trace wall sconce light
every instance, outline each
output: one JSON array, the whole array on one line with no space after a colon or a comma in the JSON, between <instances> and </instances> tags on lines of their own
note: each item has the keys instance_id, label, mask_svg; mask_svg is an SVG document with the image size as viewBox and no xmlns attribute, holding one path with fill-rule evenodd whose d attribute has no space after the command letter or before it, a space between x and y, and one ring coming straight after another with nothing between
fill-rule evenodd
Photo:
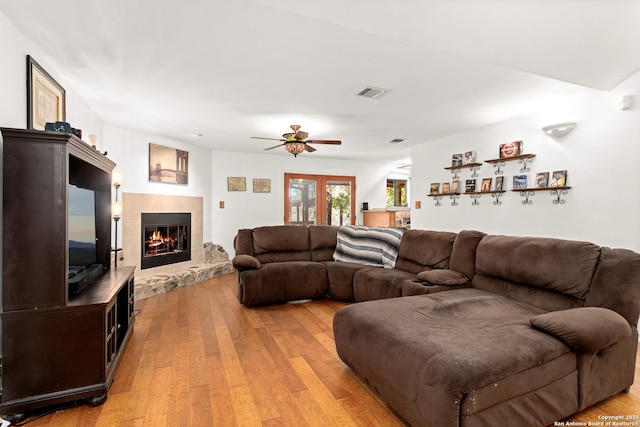
<instances>
[{"instance_id":1,"label":"wall sconce light","mask_svg":"<svg viewBox=\"0 0 640 427\"><path fill-rule=\"evenodd\" d=\"M121 185L122 179L122 170L117 169L112 172L112 185L115 190L115 200L112 204L112 217L115 223L115 231L114 248L110 251L114 252L114 267L117 267L118 252L122 250L121 248L118 248L118 222L122 216L122 203L118 199L118 192Z\"/></svg>"},{"instance_id":2,"label":"wall sconce light","mask_svg":"<svg viewBox=\"0 0 640 427\"><path fill-rule=\"evenodd\" d=\"M548 135L555 138L559 138L565 136L574 129L577 124L576 122L566 122L568 123L563 123L546 126L541 129Z\"/></svg>"}]
</instances>

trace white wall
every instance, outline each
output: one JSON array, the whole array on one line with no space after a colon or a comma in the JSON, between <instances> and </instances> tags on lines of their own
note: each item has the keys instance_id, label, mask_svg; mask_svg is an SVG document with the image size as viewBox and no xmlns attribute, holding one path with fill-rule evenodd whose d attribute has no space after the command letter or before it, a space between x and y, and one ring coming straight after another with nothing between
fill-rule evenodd
<instances>
[{"instance_id":1,"label":"white wall","mask_svg":"<svg viewBox=\"0 0 640 427\"><path fill-rule=\"evenodd\" d=\"M212 168L211 151L191 143L166 138L133 130L106 123L103 130L104 140L102 146L108 153L108 157L114 161L123 173L123 181L119 192L169 195L192 196L203 197L203 242L212 242L211 192L211 172ZM189 152L189 180L188 185L182 185L154 182L149 182L149 145L151 143L187 151ZM118 241L122 242L121 227L119 231Z\"/></svg>"},{"instance_id":2,"label":"white wall","mask_svg":"<svg viewBox=\"0 0 640 427\"><path fill-rule=\"evenodd\" d=\"M269 225L284 224L284 173L299 173L350 176L356 176L356 192L357 224L362 224L362 215L359 210L363 202L368 202L371 208L377 207L384 208L386 179L394 165L387 163L374 164L367 162L325 159L304 153L297 157L266 154L254 154L214 151L212 155L212 181L213 241L221 245L233 256L233 239L238 229ZM247 192L227 192L227 177L246 177ZM253 193L252 182L254 178L271 179L271 193ZM224 210L219 207L219 201L224 201Z\"/></svg>"},{"instance_id":3,"label":"white wall","mask_svg":"<svg viewBox=\"0 0 640 427\"><path fill-rule=\"evenodd\" d=\"M623 247L640 251L640 198L638 191L640 180L640 169L637 162L640 157L640 71L609 93L603 93L583 102L552 111L553 105L548 111L422 144L412 149L412 161L413 202L420 199L423 209L413 211L412 226L416 228L456 231L464 229L476 229L489 233L556 237L590 241L604 246ZM451 181L451 173L443 168L451 165L451 154L476 150L478 162L498 158L498 145L515 140L524 140L524 153L537 154L527 174L530 181L540 172L566 169L568 173L567 185L572 187L564 198L565 204L553 204L549 192L537 192L533 198L533 205L524 206L519 193L512 192L512 177L523 166L515 162L507 162L504 175L507 192L501 198L503 204L497 207L489 195L484 195L479 199L480 205L472 207L470 196L461 195L458 206L451 206L449 197L443 197L441 207L435 207L433 198L427 197L430 183ZM540 129L545 125L561 122L568 119L578 121L577 127L564 138L554 139L544 134ZM485 162L479 171L478 186L482 178L495 177L494 168ZM632 107L627 110L618 110L617 105L619 97L632 94ZM468 169L460 174L461 187L471 174Z\"/></svg>"}]
</instances>

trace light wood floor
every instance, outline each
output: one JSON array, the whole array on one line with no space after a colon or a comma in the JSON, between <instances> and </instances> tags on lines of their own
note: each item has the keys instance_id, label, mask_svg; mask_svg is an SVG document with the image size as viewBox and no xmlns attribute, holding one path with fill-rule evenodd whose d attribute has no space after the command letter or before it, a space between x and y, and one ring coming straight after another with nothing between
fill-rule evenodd
<instances>
[{"instance_id":1,"label":"light wood floor","mask_svg":"<svg viewBox=\"0 0 640 427\"><path fill-rule=\"evenodd\" d=\"M336 354L332 332L332 314L346 303L325 300L248 309L240 305L235 296L236 273L137 302L138 315L132 338L124 354L106 403L98 407L83 406L59 411L31 422L29 426L212 426L392 426L403 426L402 422L351 375ZM569 419L576 421L598 421L598 415L631 415L640 413L640 386L634 386L629 394L621 394Z\"/></svg>"}]
</instances>

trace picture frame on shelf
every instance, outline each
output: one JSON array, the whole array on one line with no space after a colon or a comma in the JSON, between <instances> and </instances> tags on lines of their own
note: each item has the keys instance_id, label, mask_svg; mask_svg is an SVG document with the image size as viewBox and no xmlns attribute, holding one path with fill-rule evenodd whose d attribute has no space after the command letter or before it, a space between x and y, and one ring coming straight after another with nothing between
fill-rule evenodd
<instances>
[{"instance_id":1,"label":"picture frame on shelf","mask_svg":"<svg viewBox=\"0 0 640 427\"><path fill-rule=\"evenodd\" d=\"M474 179L467 179L465 183L465 192L470 193L472 193L476 191L476 180Z\"/></svg>"},{"instance_id":2,"label":"picture frame on shelf","mask_svg":"<svg viewBox=\"0 0 640 427\"><path fill-rule=\"evenodd\" d=\"M446 183L442 183L442 191L441 189L442 194L449 194L450 192L450 183L448 182L444 182Z\"/></svg>"},{"instance_id":3,"label":"picture frame on shelf","mask_svg":"<svg viewBox=\"0 0 640 427\"><path fill-rule=\"evenodd\" d=\"M465 165L472 164L476 162L476 152L474 151L466 151L464 155L464 163Z\"/></svg>"},{"instance_id":4,"label":"picture frame on shelf","mask_svg":"<svg viewBox=\"0 0 640 427\"><path fill-rule=\"evenodd\" d=\"M431 183L430 186L430 190L429 194L432 195L436 195L440 193L440 183Z\"/></svg>"},{"instance_id":5,"label":"picture frame on shelf","mask_svg":"<svg viewBox=\"0 0 640 427\"><path fill-rule=\"evenodd\" d=\"M557 171L554 171L551 176L551 183L550 187L565 187L566 185L567 175L567 171L565 170L561 170Z\"/></svg>"},{"instance_id":6,"label":"picture frame on shelf","mask_svg":"<svg viewBox=\"0 0 640 427\"><path fill-rule=\"evenodd\" d=\"M504 187L503 188L504 178L503 176L500 176L495 178L494 187L494 191L503 191Z\"/></svg>"},{"instance_id":7,"label":"picture frame on shelf","mask_svg":"<svg viewBox=\"0 0 640 427\"><path fill-rule=\"evenodd\" d=\"M523 141L514 141L506 143L500 145L499 154L499 159L506 159L515 157L523 154Z\"/></svg>"},{"instance_id":8,"label":"picture frame on shelf","mask_svg":"<svg viewBox=\"0 0 640 427\"><path fill-rule=\"evenodd\" d=\"M536 174L536 187L541 188L547 188L549 185L549 172L540 172Z\"/></svg>"},{"instance_id":9,"label":"picture frame on shelf","mask_svg":"<svg viewBox=\"0 0 640 427\"><path fill-rule=\"evenodd\" d=\"M27 55L27 129L44 130L47 122L51 123L57 121L66 122L66 92L64 88L29 55Z\"/></svg>"},{"instance_id":10,"label":"picture frame on shelf","mask_svg":"<svg viewBox=\"0 0 640 427\"><path fill-rule=\"evenodd\" d=\"M515 190L522 189L526 189L527 187L527 176L528 175L524 174L513 175L513 189Z\"/></svg>"},{"instance_id":11,"label":"picture frame on shelf","mask_svg":"<svg viewBox=\"0 0 640 427\"><path fill-rule=\"evenodd\" d=\"M455 180L451 182L451 193L459 193L459 180Z\"/></svg>"},{"instance_id":12,"label":"picture frame on shelf","mask_svg":"<svg viewBox=\"0 0 640 427\"><path fill-rule=\"evenodd\" d=\"M481 187L481 192L487 192L491 191L492 178L485 178L482 180Z\"/></svg>"},{"instance_id":13,"label":"picture frame on shelf","mask_svg":"<svg viewBox=\"0 0 640 427\"><path fill-rule=\"evenodd\" d=\"M463 157L462 153L452 154L452 167L454 167L461 166L463 163Z\"/></svg>"}]
</instances>

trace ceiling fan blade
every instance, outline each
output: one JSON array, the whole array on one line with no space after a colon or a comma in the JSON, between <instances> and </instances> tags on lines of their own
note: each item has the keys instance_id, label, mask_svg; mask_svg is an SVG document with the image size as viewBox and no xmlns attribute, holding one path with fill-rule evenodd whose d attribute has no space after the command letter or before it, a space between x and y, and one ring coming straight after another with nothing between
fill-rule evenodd
<instances>
[{"instance_id":1,"label":"ceiling fan blade","mask_svg":"<svg viewBox=\"0 0 640 427\"><path fill-rule=\"evenodd\" d=\"M280 141L284 141L284 139L280 138L276 138L258 137L253 136L249 138L256 139L269 140Z\"/></svg>"},{"instance_id":2,"label":"ceiling fan blade","mask_svg":"<svg viewBox=\"0 0 640 427\"><path fill-rule=\"evenodd\" d=\"M306 144L305 145L305 151L312 152L316 151L316 149Z\"/></svg>"},{"instance_id":3,"label":"ceiling fan blade","mask_svg":"<svg viewBox=\"0 0 640 427\"><path fill-rule=\"evenodd\" d=\"M308 140L307 143L325 144L340 145L341 145L341 141L339 140Z\"/></svg>"},{"instance_id":4,"label":"ceiling fan blade","mask_svg":"<svg viewBox=\"0 0 640 427\"><path fill-rule=\"evenodd\" d=\"M300 141L305 140L308 136L309 135L307 132L301 131L297 131L295 135L295 138Z\"/></svg>"},{"instance_id":5,"label":"ceiling fan blade","mask_svg":"<svg viewBox=\"0 0 640 427\"><path fill-rule=\"evenodd\" d=\"M269 150L280 147L286 144L283 144L285 143L281 144L280 144L270 147L263 149L266 150L264 151Z\"/></svg>"}]
</instances>

